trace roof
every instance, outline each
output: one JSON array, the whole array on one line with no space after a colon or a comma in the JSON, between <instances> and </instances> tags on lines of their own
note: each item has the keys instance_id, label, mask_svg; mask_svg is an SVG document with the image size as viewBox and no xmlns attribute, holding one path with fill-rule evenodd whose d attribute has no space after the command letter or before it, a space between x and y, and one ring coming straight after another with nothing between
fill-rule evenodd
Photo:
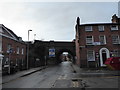
<instances>
[{"instance_id":1,"label":"roof","mask_svg":"<svg viewBox=\"0 0 120 90\"><path fill-rule=\"evenodd\" d=\"M20 40L21 37L18 37L13 31L6 27L2 24L0 24L0 28L1 26L5 31L6 29L6 32L10 34L12 40L13 39L17 41L21 41ZM6 36L3 34L2 34L2 35ZM22 40L21 42L23 42Z\"/></svg>"},{"instance_id":2,"label":"roof","mask_svg":"<svg viewBox=\"0 0 120 90\"><path fill-rule=\"evenodd\" d=\"M120 25L120 23L92 23L90 24L80 24L80 26L90 26L93 25L91 26L102 25Z\"/></svg>"}]
</instances>

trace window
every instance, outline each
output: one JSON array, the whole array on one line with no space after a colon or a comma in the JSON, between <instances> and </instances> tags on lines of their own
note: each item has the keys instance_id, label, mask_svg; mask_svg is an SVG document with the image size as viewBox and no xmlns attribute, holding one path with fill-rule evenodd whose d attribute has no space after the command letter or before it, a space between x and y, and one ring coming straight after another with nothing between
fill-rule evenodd
<instances>
[{"instance_id":1,"label":"window","mask_svg":"<svg viewBox=\"0 0 120 90\"><path fill-rule=\"evenodd\" d=\"M19 54L19 50L20 51L18 46L17 49L17 54Z\"/></svg>"},{"instance_id":2,"label":"window","mask_svg":"<svg viewBox=\"0 0 120 90\"><path fill-rule=\"evenodd\" d=\"M86 44L89 45L93 45L93 36L87 36L86 39Z\"/></svg>"},{"instance_id":3,"label":"window","mask_svg":"<svg viewBox=\"0 0 120 90\"><path fill-rule=\"evenodd\" d=\"M23 56L24 52L24 48L22 48L22 51L21 53Z\"/></svg>"},{"instance_id":4,"label":"window","mask_svg":"<svg viewBox=\"0 0 120 90\"><path fill-rule=\"evenodd\" d=\"M87 60L90 61L95 61L95 55L93 50L88 50L87 53Z\"/></svg>"},{"instance_id":5,"label":"window","mask_svg":"<svg viewBox=\"0 0 120 90\"><path fill-rule=\"evenodd\" d=\"M85 26L85 31L92 31L92 26Z\"/></svg>"},{"instance_id":6,"label":"window","mask_svg":"<svg viewBox=\"0 0 120 90\"><path fill-rule=\"evenodd\" d=\"M7 53L11 53L12 51L12 46L13 45L9 44L7 46Z\"/></svg>"},{"instance_id":7,"label":"window","mask_svg":"<svg viewBox=\"0 0 120 90\"><path fill-rule=\"evenodd\" d=\"M113 35L112 38L112 43L115 44L119 44L120 43L119 38L119 36L117 35Z\"/></svg>"},{"instance_id":8,"label":"window","mask_svg":"<svg viewBox=\"0 0 120 90\"><path fill-rule=\"evenodd\" d=\"M102 26L98 26L98 30L100 31L104 31L104 26L100 25Z\"/></svg>"},{"instance_id":9,"label":"window","mask_svg":"<svg viewBox=\"0 0 120 90\"><path fill-rule=\"evenodd\" d=\"M118 30L118 26L116 25L112 25L111 28L111 30Z\"/></svg>"},{"instance_id":10,"label":"window","mask_svg":"<svg viewBox=\"0 0 120 90\"><path fill-rule=\"evenodd\" d=\"M99 36L100 45L102 45L106 44L106 39L104 35L102 36L103 35Z\"/></svg>"},{"instance_id":11,"label":"window","mask_svg":"<svg viewBox=\"0 0 120 90\"><path fill-rule=\"evenodd\" d=\"M114 50L112 53L112 57L120 57L120 50Z\"/></svg>"},{"instance_id":12,"label":"window","mask_svg":"<svg viewBox=\"0 0 120 90\"><path fill-rule=\"evenodd\" d=\"M6 58L5 63L3 64L8 65L9 63L9 58Z\"/></svg>"}]
</instances>

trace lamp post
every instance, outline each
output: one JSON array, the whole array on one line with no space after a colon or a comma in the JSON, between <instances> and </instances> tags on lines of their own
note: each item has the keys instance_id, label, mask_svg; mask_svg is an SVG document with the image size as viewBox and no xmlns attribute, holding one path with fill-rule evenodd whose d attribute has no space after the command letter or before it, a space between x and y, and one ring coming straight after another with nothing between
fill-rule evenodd
<instances>
[{"instance_id":1,"label":"lamp post","mask_svg":"<svg viewBox=\"0 0 120 90\"><path fill-rule=\"evenodd\" d=\"M11 47L8 51L9 57L9 65L8 72L10 75L11 71L10 73L11 69L10 71L11 62L10 57L12 52L12 48Z\"/></svg>"},{"instance_id":2,"label":"lamp post","mask_svg":"<svg viewBox=\"0 0 120 90\"><path fill-rule=\"evenodd\" d=\"M33 30L28 30L28 38L27 51L27 70L29 67L28 68L29 61L29 32Z\"/></svg>"},{"instance_id":3,"label":"lamp post","mask_svg":"<svg viewBox=\"0 0 120 90\"><path fill-rule=\"evenodd\" d=\"M35 40L36 34L34 34L34 42Z\"/></svg>"},{"instance_id":4,"label":"lamp post","mask_svg":"<svg viewBox=\"0 0 120 90\"><path fill-rule=\"evenodd\" d=\"M29 40L29 32L33 30L28 30L28 42Z\"/></svg>"}]
</instances>

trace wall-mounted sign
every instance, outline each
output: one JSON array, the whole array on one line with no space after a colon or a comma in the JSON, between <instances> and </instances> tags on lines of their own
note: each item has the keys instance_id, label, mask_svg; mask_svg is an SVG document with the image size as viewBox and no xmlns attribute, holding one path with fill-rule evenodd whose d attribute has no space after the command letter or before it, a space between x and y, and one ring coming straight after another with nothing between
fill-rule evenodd
<instances>
[{"instance_id":1,"label":"wall-mounted sign","mask_svg":"<svg viewBox=\"0 0 120 90\"><path fill-rule=\"evenodd\" d=\"M49 49L49 57L55 57L55 49L53 48L51 49Z\"/></svg>"},{"instance_id":2,"label":"wall-mounted sign","mask_svg":"<svg viewBox=\"0 0 120 90\"><path fill-rule=\"evenodd\" d=\"M93 45L100 45L102 43L98 42L93 42Z\"/></svg>"}]
</instances>

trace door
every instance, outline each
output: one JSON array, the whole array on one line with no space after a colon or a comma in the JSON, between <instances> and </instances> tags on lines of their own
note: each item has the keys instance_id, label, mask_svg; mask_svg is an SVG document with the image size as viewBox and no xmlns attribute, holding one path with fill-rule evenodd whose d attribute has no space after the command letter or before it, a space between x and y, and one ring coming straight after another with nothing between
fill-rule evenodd
<instances>
[{"instance_id":1,"label":"door","mask_svg":"<svg viewBox=\"0 0 120 90\"><path fill-rule=\"evenodd\" d=\"M104 64L107 58L106 51L102 51L102 56L103 64Z\"/></svg>"}]
</instances>

